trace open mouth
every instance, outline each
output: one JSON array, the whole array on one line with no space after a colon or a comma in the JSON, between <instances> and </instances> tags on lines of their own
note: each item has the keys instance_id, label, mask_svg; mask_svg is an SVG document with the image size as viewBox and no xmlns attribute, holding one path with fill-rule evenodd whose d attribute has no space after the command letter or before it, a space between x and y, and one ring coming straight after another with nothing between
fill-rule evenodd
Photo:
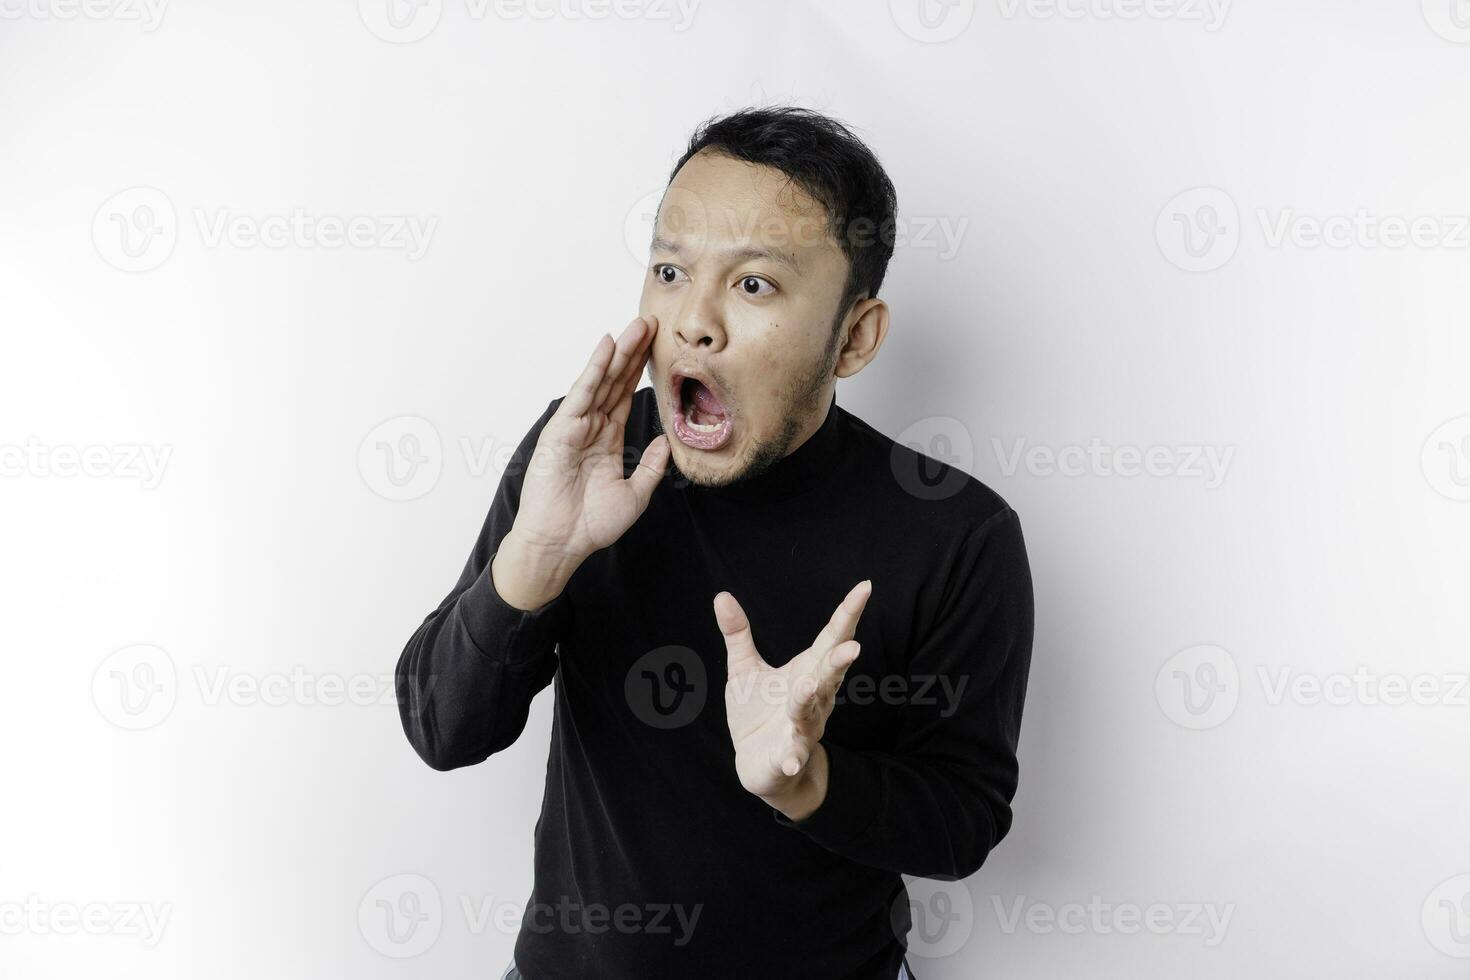
<instances>
[{"instance_id":1,"label":"open mouth","mask_svg":"<svg viewBox=\"0 0 1470 980\"><path fill-rule=\"evenodd\" d=\"M709 451L718 450L730 440L733 429L733 421L729 411L713 383L704 378L676 373L672 375L670 403L672 407L674 433L680 441L691 448Z\"/></svg>"}]
</instances>

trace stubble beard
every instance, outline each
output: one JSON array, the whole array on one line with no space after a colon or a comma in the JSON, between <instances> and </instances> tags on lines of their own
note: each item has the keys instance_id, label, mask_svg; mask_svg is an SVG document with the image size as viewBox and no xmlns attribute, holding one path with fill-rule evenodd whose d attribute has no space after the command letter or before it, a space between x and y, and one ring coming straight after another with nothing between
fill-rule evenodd
<instances>
[{"instance_id":1,"label":"stubble beard","mask_svg":"<svg viewBox=\"0 0 1470 980\"><path fill-rule=\"evenodd\" d=\"M823 398L823 391L835 368L841 334L834 326L826 348L817 364L787 387L783 393L782 425L776 434L749 447L737 469L731 475L712 478L704 474L688 474L678 468L671 454L669 466L677 485L690 484L701 487L724 487L754 480L790 453L797 436L811 418L818 415L828 408L828 401Z\"/></svg>"}]
</instances>

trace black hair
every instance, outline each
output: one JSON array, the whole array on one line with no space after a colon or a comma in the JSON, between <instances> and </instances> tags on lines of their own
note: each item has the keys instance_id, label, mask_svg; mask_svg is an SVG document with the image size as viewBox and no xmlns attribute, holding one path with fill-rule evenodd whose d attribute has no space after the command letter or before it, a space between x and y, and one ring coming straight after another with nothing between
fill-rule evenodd
<instances>
[{"instance_id":1,"label":"black hair","mask_svg":"<svg viewBox=\"0 0 1470 980\"><path fill-rule=\"evenodd\" d=\"M815 111L789 106L744 109L704 121L694 130L687 148L670 173L670 183L690 157L706 149L749 163L765 165L781 171L827 210L829 232L849 261L849 272L837 313L837 325L860 296L876 297L894 249L896 218L896 192L890 179L872 151L843 123Z\"/></svg>"}]
</instances>

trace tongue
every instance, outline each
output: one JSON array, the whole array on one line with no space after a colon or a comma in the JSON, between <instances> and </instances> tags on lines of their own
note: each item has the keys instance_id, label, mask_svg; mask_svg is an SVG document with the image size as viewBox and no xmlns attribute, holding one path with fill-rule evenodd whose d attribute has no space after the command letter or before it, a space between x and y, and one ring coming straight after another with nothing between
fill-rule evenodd
<instances>
[{"instance_id":1,"label":"tongue","mask_svg":"<svg viewBox=\"0 0 1470 980\"><path fill-rule=\"evenodd\" d=\"M706 386L696 380L693 385L693 401L701 415L715 419L723 417L727 414L725 406Z\"/></svg>"}]
</instances>

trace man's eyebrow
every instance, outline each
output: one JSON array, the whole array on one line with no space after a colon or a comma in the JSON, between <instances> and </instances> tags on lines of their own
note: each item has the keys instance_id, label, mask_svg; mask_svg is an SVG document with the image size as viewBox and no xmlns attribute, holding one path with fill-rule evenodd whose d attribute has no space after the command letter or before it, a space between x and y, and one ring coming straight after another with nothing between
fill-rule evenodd
<instances>
[{"instance_id":1,"label":"man's eyebrow","mask_svg":"<svg viewBox=\"0 0 1470 980\"><path fill-rule=\"evenodd\" d=\"M765 259L786 266L798 275L802 274L798 259L795 255L772 249L754 246L746 246L724 250L720 254L728 260ZM677 256L683 252L682 246L677 242L655 235L651 241L651 250L664 252Z\"/></svg>"}]
</instances>

